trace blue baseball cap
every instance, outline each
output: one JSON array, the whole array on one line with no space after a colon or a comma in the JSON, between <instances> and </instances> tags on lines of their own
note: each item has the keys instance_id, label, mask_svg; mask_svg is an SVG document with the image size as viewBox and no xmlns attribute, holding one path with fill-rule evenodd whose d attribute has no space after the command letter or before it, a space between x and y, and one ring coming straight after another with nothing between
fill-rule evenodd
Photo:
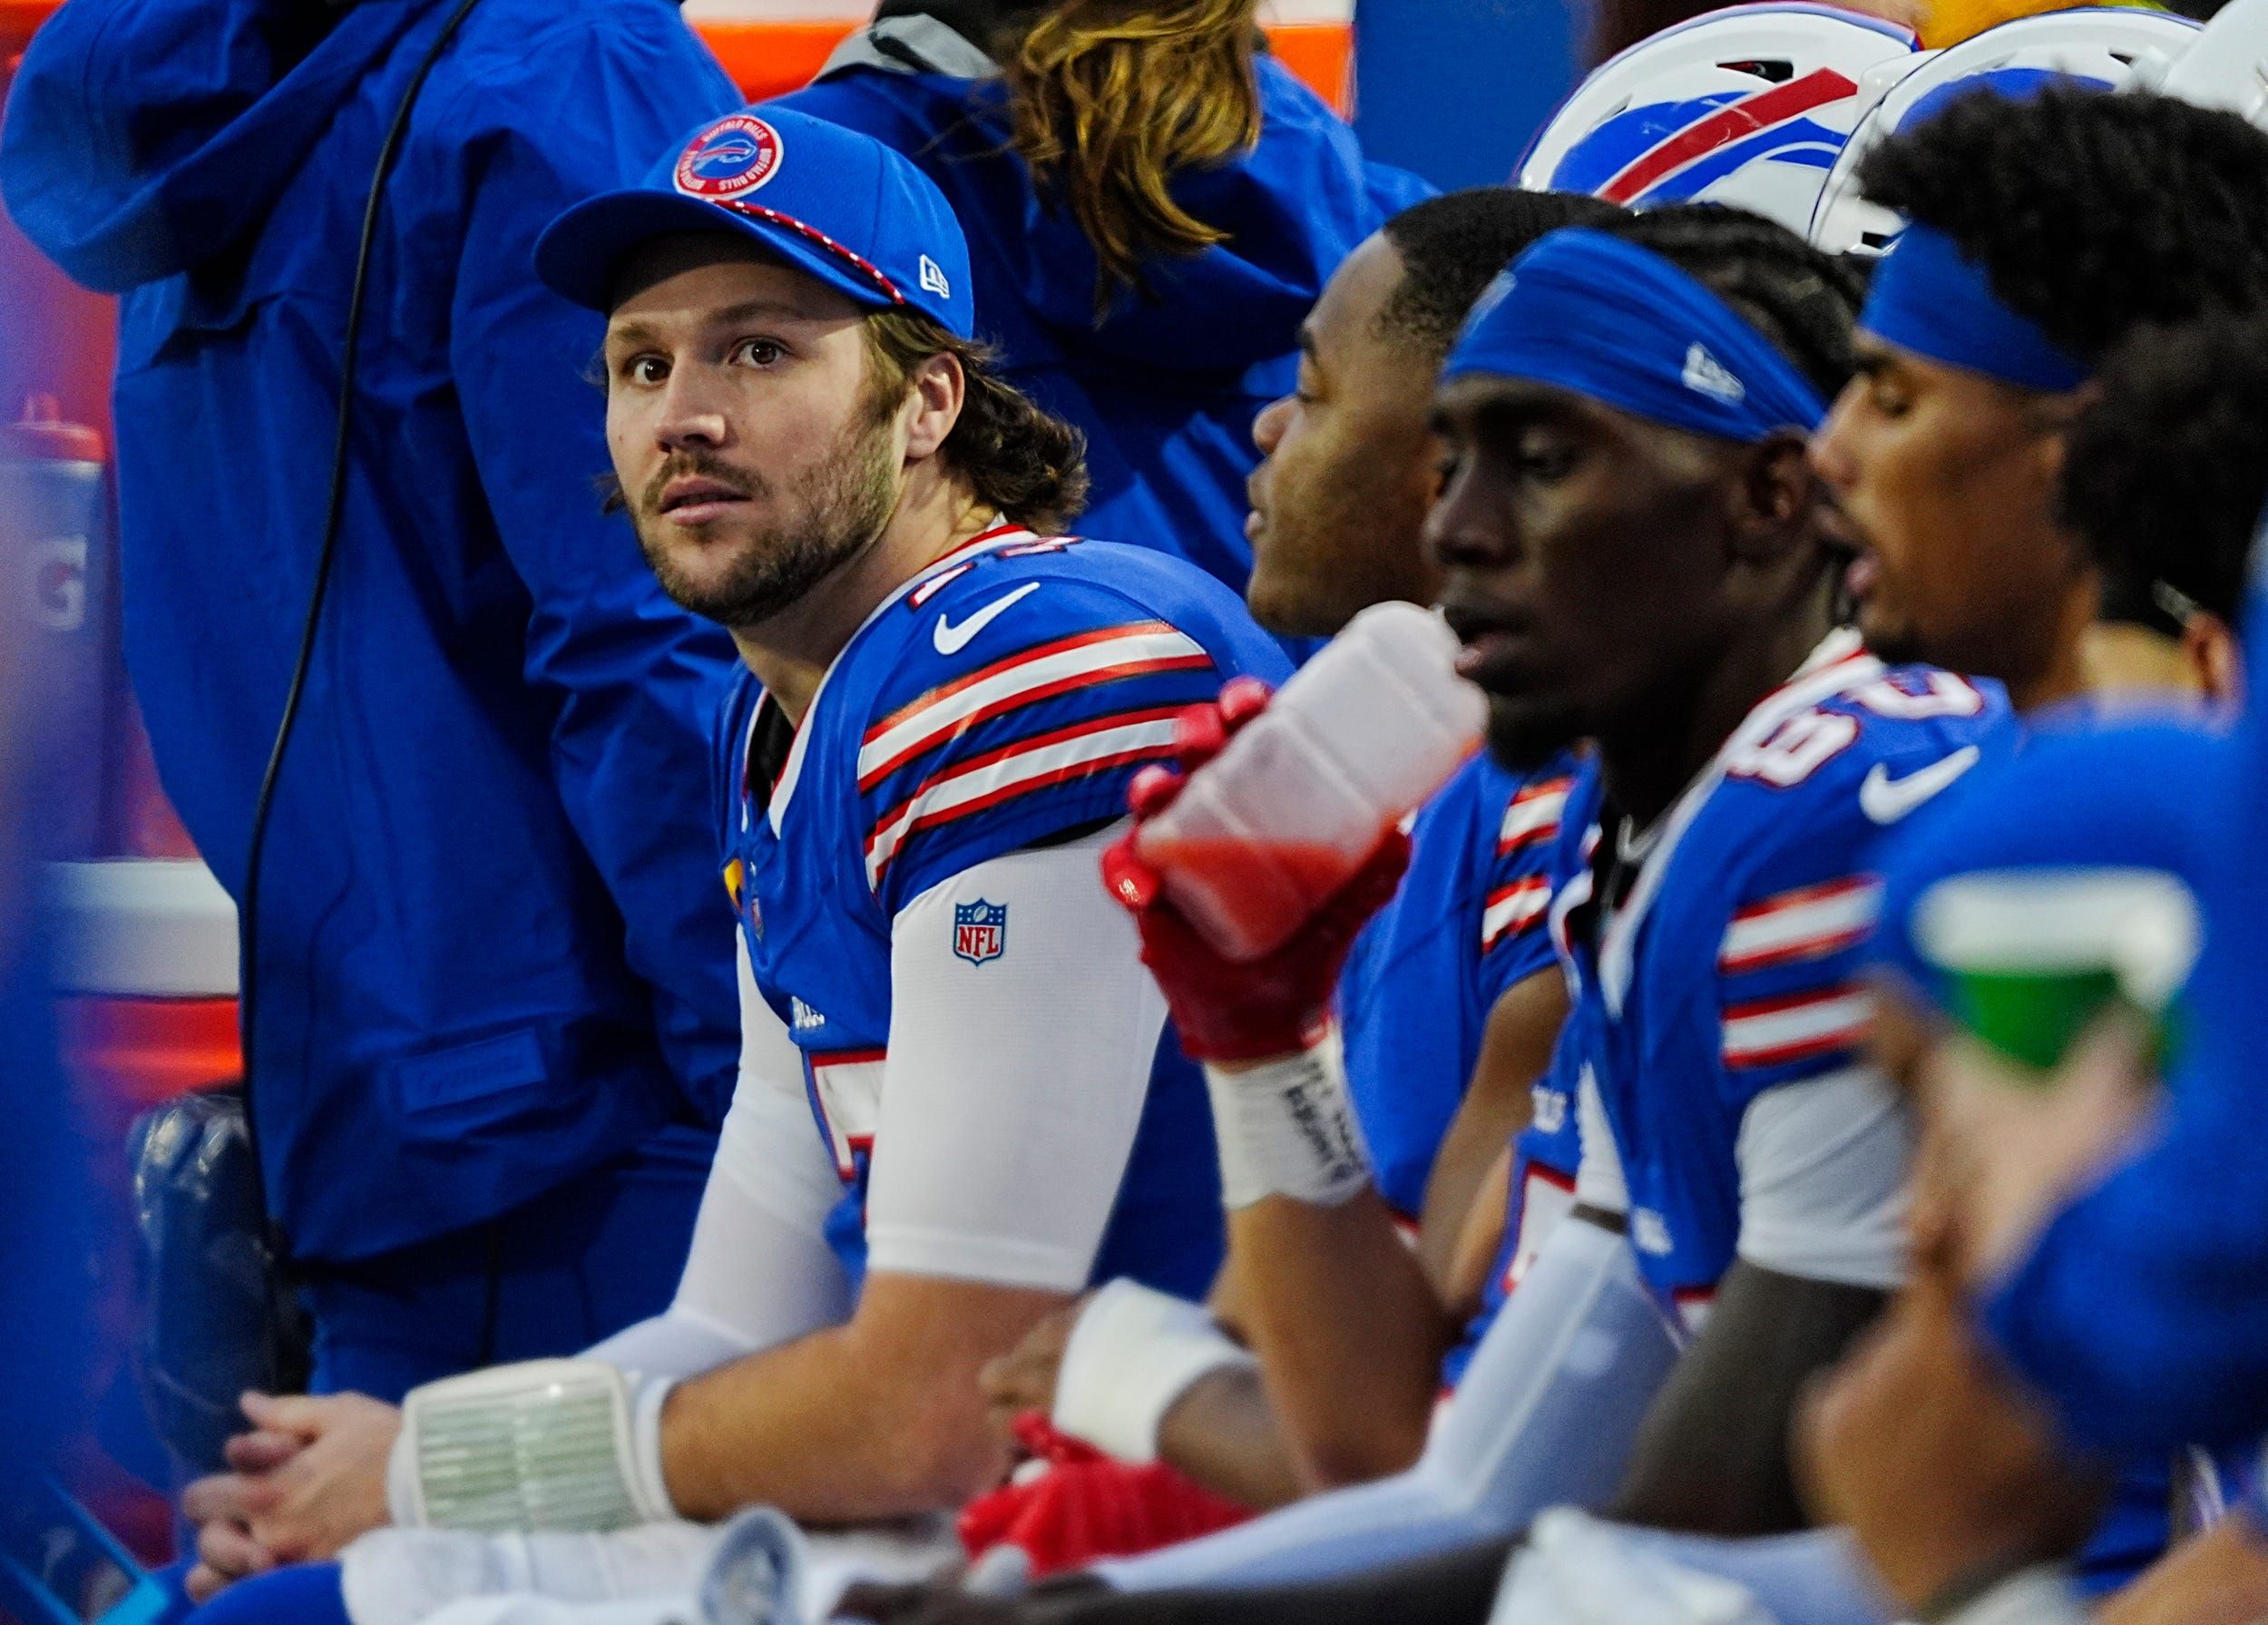
<instances>
[{"instance_id":1,"label":"blue baseball cap","mask_svg":"<svg viewBox=\"0 0 2268 1625\"><path fill-rule=\"evenodd\" d=\"M637 187L596 195L565 210L543 233L533 252L536 274L546 286L574 304L607 311L622 265L638 248L658 236L697 231L734 231L870 308L907 308L930 317L961 338L973 337L973 297L965 238L943 194L911 161L870 136L784 108L759 106L707 121L670 150Z\"/></svg>"}]
</instances>

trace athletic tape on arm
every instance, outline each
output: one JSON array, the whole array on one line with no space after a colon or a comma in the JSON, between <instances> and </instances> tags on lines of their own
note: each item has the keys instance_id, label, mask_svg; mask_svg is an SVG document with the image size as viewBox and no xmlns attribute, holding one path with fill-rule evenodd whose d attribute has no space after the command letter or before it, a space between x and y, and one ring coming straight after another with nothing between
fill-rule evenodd
<instances>
[{"instance_id":1,"label":"athletic tape on arm","mask_svg":"<svg viewBox=\"0 0 2268 1625\"><path fill-rule=\"evenodd\" d=\"M1220 1160L1223 1205L1234 1211L1276 1194L1315 1206L1339 1206L1372 1183L1369 1159L1346 1083L1341 1036L1334 1024L1319 1043L1295 1055L1234 1070L1210 1064L1205 1068Z\"/></svg>"},{"instance_id":2,"label":"athletic tape on arm","mask_svg":"<svg viewBox=\"0 0 2268 1625\"><path fill-rule=\"evenodd\" d=\"M395 1524L496 1533L543 1531L603 1532L675 1517L660 1469L659 1412L675 1378L642 1379L596 1359L524 1361L424 1384L405 1397L402 1427L389 1459L388 1503Z\"/></svg>"},{"instance_id":3,"label":"athletic tape on arm","mask_svg":"<svg viewBox=\"0 0 2268 1625\"><path fill-rule=\"evenodd\" d=\"M1227 1366L1255 1366L1255 1357L1220 1330L1204 1307L1124 1278L1109 1282L1082 1307L1064 1350L1056 1382L1052 1417L1056 1427L1122 1460L1144 1464L1157 1459L1158 1426L1175 1401L1202 1376Z\"/></svg>"}]
</instances>

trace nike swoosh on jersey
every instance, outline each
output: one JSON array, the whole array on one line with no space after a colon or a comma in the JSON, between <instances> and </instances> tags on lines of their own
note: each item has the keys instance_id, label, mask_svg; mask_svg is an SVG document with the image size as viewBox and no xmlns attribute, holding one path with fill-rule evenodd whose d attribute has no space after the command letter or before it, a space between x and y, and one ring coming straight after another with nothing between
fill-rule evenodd
<instances>
[{"instance_id":1,"label":"nike swoosh on jersey","mask_svg":"<svg viewBox=\"0 0 2268 1625\"><path fill-rule=\"evenodd\" d=\"M1859 798L1862 811L1880 826L1896 823L1942 791L1974 766L1981 754L1978 746L1970 745L1901 778L1892 779L1885 764L1876 763L1860 785Z\"/></svg>"},{"instance_id":2,"label":"nike swoosh on jersey","mask_svg":"<svg viewBox=\"0 0 2268 1625\"><path fill-rule=\"evenodd\" d=\"M933 641L937 652L947 656L958 653L991 622L1023 598L1038 590L1041 582L1031 582L1001 596L975 612L957 626L953 624L946 614L941 613L934 628Z\"/></svg>"}]
</instances>

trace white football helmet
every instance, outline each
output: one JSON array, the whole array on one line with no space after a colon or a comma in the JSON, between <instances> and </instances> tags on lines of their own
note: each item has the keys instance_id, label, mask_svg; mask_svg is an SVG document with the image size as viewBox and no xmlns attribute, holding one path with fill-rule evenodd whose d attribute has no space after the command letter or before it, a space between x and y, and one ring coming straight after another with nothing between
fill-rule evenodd
<instances>
[{"instance_id":1,"label":"white football helmet","mask_svg":"<svg viewBox=\"0 0 2268 1625\"><path fill-rule=\"evenodd\" d=\"M1911 32L1880 18L1798 1L1736 5L1687 20L1623 51L1589 74L1533 141L1515 177L1523 189L1587 192L1637 209L1674 201L1706 201L1744 206L1801 231L1808 225L1819 191L1865 104L1863 85L1910 61L1917 46Z\"/></svg>"},{"instance_id":2,"label":"white football helmet","mask_svg":"<svg viewBox=\"0 0 2268 1625\"><path fill-rule=\"evenodd\" d=\"M2258 128L2268 129L2268 0L2233 0L2199 30L2188 49L2160 72L2146 73L2140 65L2131 83L2201 106L2223 108L2238 113Z\"/></svg>"},{"instance_id":3,"label":"white football helmet","mask_svg":"<svg viewBox=\"0 0 2268 1625\"><path fill-rule=\"evenodd\" d=\"M2068 78L2109 89L2120 86L2135 73L2157 73L2181 59L2199 34L2199 24L2173 14L2132 7L2086 7L2021 17L2001 24L1943 51L1923 54L1863 112L1818 197L1808 233L1813 244L1830 252L1879 255L1904 227L1898 215L1865 201L1856 184L1856 170L1868 150L1918 115L1926 116L1965 90L1995 83L2019 95L2047 78Z\"/></svg>"}]
</instances>

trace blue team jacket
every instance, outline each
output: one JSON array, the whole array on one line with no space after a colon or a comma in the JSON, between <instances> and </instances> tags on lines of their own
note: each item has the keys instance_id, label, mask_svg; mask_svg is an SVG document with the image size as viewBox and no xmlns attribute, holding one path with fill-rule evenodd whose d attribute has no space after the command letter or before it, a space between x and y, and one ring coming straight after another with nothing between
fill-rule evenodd
<instances>
[{"instance_id":1,"label":"blue team jacket","mask_svg":"<svg viewBox=\"0 0 2268 1625\"><path fill-rule=\"evenodd\" d=\"M1035 191L1029 170L1009 148L1004 93L997 78L855 65L836 71L779 103L869 133L914 160L949 198L969 240L979 332L999 347L1006 372L1023 390L1085 433L1092 488L1080 532L1179 554L1241 593L1251 571L1245 482L1257 460L1250 428L1259 408L1294 387L1297 330L1333 269L1388 216L1432 191L1418 177L1363 160L1352 131L1282 64L1265 55L1258 65L1263 125L1257 146L1237 160L1176 178L1173 194L1194 216L1232 234L1224 244L1148 268L1153 299L1122 296L1099 327L1094 318L1097 258L1071 216ZM964 66L981 65L973 47L961 45Z\"/></svg>"},{"instance_id":2,"label":"blue team jacket","mask_svg":"<svg viewBox=\"0 0 2268 1625\"><path fill-rule=\"evenodd\" d=\"M616 1154L670 1121L719 1121L734 1073L733 923L708 861L706 741L732 650L661 598L623 521L601 516L592 480L607 468L600 396L581 378L602 327L539 288L528 263L534 237L569 202L637 178L689 121L740 100L669 0L481 0L425 86L387 194L371 269L350 481L337 572L263 864L257 1064L270 1200L302 1255L337 1259L374 1254L491 1216ZM0 181L15 220L76 280L123 295L115 406L127 657L168 791L221 882L240 896L249 819L307 606L329 465L343 325L360 220L383 131L449 8L442 0L73 0L38 34L8 99Z\"/></svg>"}]
</instances>

